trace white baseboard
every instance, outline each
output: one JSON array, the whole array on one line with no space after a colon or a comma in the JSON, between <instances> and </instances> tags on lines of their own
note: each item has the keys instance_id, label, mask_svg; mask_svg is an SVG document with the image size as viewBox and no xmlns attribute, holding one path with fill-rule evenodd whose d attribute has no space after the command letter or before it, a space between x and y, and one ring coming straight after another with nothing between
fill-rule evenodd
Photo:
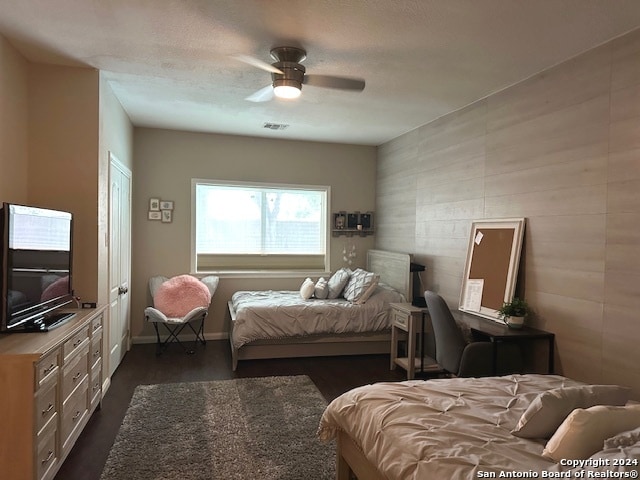
<instances>
[{"instance_id":1,"label":"white baseboard","mask_svg":"<svg viewBox=\"0 0 640 480\"><path fill-rule=\"evenodd\" d=\"M135 336L131 339L133 344L141 344L156 343L157 339L156 334L148 336ZM217 333L204 333L205 340L228 340L228 333L224 332ZM194 335L191 331L190 334L185 333L178 336L179 339L186 342L193 341ZM161 338L163 341L166 337L166 334L161 334Z\"/></svg>"}]
</instances>

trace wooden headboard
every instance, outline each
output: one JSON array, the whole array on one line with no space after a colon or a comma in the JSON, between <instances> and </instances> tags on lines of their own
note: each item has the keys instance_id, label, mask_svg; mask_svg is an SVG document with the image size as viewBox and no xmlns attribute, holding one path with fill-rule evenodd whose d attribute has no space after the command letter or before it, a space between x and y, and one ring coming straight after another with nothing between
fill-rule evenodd
<instances>
[{"instance_id":1,"label":"wooden headboard","mask_svg":"<svg viewBox=\"0 0 640 480\"><path fill-rule=\"evenodd\" d=\"M376 273L380 275L380 282L387 284L404 294L407 302L411 302L412 298L412 275L410 271L410 266L412 259L411 254L384 251L380 250L369 250L367 253L367 270Z\"/></svg>"}]
</instances>

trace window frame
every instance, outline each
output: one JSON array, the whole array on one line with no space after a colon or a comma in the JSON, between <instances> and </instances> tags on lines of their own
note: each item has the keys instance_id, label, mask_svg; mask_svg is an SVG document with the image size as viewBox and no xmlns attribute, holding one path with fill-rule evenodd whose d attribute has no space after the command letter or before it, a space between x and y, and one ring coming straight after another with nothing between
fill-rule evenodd
<instances>
[{"instance_id":1,"label":"window frame","mask_svg":"<svg viewBox=\"0 0 640 480\"><path fill-rule=\"evenodd\" d=\"M221 180L202 178L191 178L191 209L190 268L192 273L197 274L212 273L230 276L243 276L248 274L253 277L260 276L270 277L275 276L285 276L305 274L316 274L328 272L330 263L330 250L331 228L330 215L331 187L327 185L295 184L264 182ZM324 191L326 197L323 223L325 248L323 269L298 269L288 268L258 269L229 268L209 269L198 269L196 247L196 187L201 184L220 186L278 189L289 190L305 190ZM272 255L264 255L268 257Z\"/></svg>"}]
</instances>

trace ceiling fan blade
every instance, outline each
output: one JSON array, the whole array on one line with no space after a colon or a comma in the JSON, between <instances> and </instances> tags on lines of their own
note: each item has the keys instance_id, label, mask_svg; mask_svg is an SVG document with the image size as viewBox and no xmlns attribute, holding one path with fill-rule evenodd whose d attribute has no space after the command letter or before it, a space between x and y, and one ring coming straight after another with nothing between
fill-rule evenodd
<instances>
[{"instance_id":1,"label":"ceiling fan blade","mask_svg":"<svg viewBox=\"0 0 640 480\"><path fill-rule=\"evenodd\" d=\"M272 73L283 74L281 70L268 63L251 56L238 54L239 55L233 55L232 57L237 60L241 61L250 65Z\"/></svg>"},{"instance_id":2,"label":"ceiling fan blade","mask_svg":"<svg viewBox=\"0 0 640 480\"><path fill-rule=\"evenodd\" d=\"M249 96L244 99L252 102L263 102L270 101L274 96L273 90L273 86L271 84L255 92Z\"/></svg>"},{"instance_id":3,"label":"ceiling fan blade","mask_svg":"<svg viewBox=\"0 0 640 480\"><path fill-rule=\"evenodd\" d=\"M342 89L347 90L362 91L365 87L365 81L362 79L343 77L338 77L326 75L315 75L305 75L304 78L303 83L309 85L328 88Z\"/></svg>"}]
</instances>

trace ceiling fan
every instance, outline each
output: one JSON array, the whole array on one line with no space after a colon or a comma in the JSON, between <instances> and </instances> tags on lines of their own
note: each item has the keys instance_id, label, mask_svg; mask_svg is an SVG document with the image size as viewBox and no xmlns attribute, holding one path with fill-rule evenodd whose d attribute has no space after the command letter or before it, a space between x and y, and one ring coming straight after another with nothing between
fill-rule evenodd
<instances>
[{"instance_id":1,"label":"ceiling fan","mask_svg":"<svg viewBox=\"0 0 640 480\"><path fill-rule=\"evenodd\" d=\"M366 82L362 79L324 75L307 75L305 67L301 64L306 58L306 51L296 47L283 46L271 49L270 54L276 63L270 64L251 56L241 55L234 56L236 59L271 73L272 83L247 97L246 100L254 102L263 102L271 100L275 96L279 98L292 99L300 96L303 84L320 87L357 91L363 91Z\"/></svg>"}]
</instances>

